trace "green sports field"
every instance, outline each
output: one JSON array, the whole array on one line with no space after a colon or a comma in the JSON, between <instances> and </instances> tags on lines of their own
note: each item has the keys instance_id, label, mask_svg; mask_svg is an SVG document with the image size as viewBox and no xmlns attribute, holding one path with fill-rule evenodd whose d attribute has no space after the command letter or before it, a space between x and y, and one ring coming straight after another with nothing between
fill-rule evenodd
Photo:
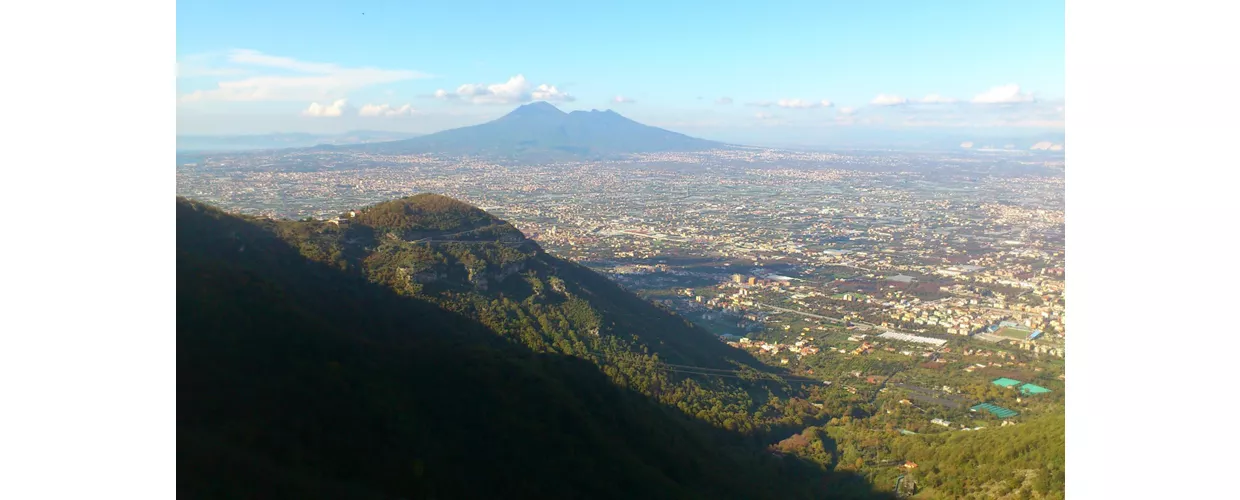
<instances>
[{"instance_id":1,"label":"green sports field","mask_svg":"<svg viewBox=\"0 0 1240 500\"><path fill-rule=\"evenodd\" d=\"M993 334L1006 338L1020 340L1026 339L1032 332L1031 330L1020 328L1006 327L1002 327Z\"/></svg>"}]
</instances>

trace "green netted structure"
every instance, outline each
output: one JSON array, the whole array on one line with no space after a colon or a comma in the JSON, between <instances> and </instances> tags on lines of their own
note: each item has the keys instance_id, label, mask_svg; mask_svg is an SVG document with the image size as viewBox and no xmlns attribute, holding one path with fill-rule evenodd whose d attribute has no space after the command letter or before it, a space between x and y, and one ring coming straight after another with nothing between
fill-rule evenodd
<instances>
[{"instance_id":1,"label":"green netted structure","mask_svg":"<svg viewBox=\"0 0 1240 500\"><path fill-rule=\"evenodd\" d=\"M986 411L999 418L1009 418L1020 414L1019 412L988 403L982 403L969 408L973 411L976 412L980 410Z\"/></svg>"},{"instance_id":2,"label":"green netted structure","mask_svg":"<svg viewBox=\"0 0 1240 500\"><path fill-rule=\"evenodd\" d=\"M1052 392L1051 390L1037 385L1031 384L1024 384L1018 389L1023 393L1027 395L1033 395L1047 393Z\"/></svg>"},{"instance_id":3,"label":"green netted structure","mask_svg":"<svg viewBox=\"0 0 1240 500\"><path fill-rule=\"evenodd\" d=\"M1021 381L1003 377L992 381L993 384L1002 387L1011 387L1016 386L1022 384Z\"/></svg>"}]
</instances>

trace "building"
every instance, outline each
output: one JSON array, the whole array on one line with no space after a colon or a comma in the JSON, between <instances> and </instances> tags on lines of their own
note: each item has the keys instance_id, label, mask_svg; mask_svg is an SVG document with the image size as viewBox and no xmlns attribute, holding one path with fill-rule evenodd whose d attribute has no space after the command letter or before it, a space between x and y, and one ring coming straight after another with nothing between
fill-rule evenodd
<instances>
[{"instance_id":1,"label":"building","mask_svg":"<svg viewBox=\"0 0 1240 500\"><path fill-rule=\"evenodd\" d=\"M1021 381L1003 377L993 380L992 382L993 384L1000 387L1008 388L1016 386L1023 384Z\"/></svg>"},{"instance_id":2,"label":"building","mask_svg":"<svg viewBox=\"0 0 1240 500\"><path fill-rule=\"evenodd\" d=\"M1018 412L988 403L981 403L970 408L970 411L977 412L980 410L988 412L996 417L1006 419L1018 415Z\"/></svg>"},{"instance_id":3,"label":"building","mask_svg":"<svg viewBox=\"0 0 1240 500\"><path fill-rule=\"evenodd\" d=\"M896 332L886 332L878 336L881 338L917 343L927 344L937 346L941 346L945 344L947 340L919 336Z\"/></svg>"}]
</instances>

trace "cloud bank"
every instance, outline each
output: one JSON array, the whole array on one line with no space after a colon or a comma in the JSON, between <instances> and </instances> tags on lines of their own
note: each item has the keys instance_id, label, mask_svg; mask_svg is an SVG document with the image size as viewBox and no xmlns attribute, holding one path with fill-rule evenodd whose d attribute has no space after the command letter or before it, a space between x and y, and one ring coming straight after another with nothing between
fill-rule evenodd
<instances>
[{"instance_id":1,"label":"cloud bank","mask_svg":"<svg viewBox=\"0 0 1240 500\"><path fill-rule=\"evenodd\" d=\"M1007 104L1031 102L1034 100L1031 93L1022 93L1019 85L1013 84L1006 85L995 87L983 93L976 95L971 102L979 104Z\"/></svg>"},{"instance_id":2,"label":"cloud bank","mask_svg":"<svg viewBox=\"0 0 1240 500\"><path fill-rule=\"evenodd\" d=\"M907 99L899 96L883 94L878 94L870 103L871 105L880 106L891 106L905 104L909 101Z\"/></svg>"},{"instance_id":3,"label":"cloud bank","mask_svg":"<svg viewBox=\"0 0 1240 500\"><path fill-rule=\"evenodd\" d=\"M436 90L432 97L442 100L465 102L475 104L519 104L537 100L553 102L568 102L575 101L574 97L552 85L544 84L534 87L529 83L523 75L519 74L505 82L487 85L481 84L463 84L452 92L442 89Z\"/></svg>"},{"instance_id":4,"label":"cloud bank","mask_svg":"<svg viewBox=\"0 0 1240 500\"><path fill-rule=\"evenodd\" d=\"M303 116L312 117L339 117L343 115L347 105L347 100L343 99L339 99L329 104L321 104L317 102L310 104L308 108L301 113Z\"/></svg>"},{"instance_id":5,"label":"cloud bank","mask_svg":"<svg viewBox=\"0 0 1240 500\"><path fill-rule=\"evenodd\" d=\"M215 101L303 101L332 100L346 97L349 92L370 86L428 77L425 73L409 70L394 70L365 67L350 68L328 63L309 62L242 49L229 52L221 64L213 65L202 61L211 57L186 57L194 62L184 68L178 60L178 79L193 76L252 74L256 75L243 78L218 81L213 89L199 89L180 96L179 102Z\"/></svg>"},{"instance_id":6,"label":"cloud bank","mask_svg":"<svg viewBox=\"0 0 1240 500\"><path fill-rule=\"evenodd\" d=\"M807 109L823 107L830 107L833 105L830 100L810 101L799 99L780 99L774 104L779 107L790 109Z\"/></svg>"},{"instance_id":7,"label":"cloud bank","mask_svg":"<svg viewBox=\"0 0 1240 500\"><path fill-rule=\"evenodd\" d=\"M408 104L398 107L393 107L387 103L383 104L367 104L359 110L358 115L364 117L384 117L409 116L415 113L415 110Z\"/></svg>"}]
</instances>

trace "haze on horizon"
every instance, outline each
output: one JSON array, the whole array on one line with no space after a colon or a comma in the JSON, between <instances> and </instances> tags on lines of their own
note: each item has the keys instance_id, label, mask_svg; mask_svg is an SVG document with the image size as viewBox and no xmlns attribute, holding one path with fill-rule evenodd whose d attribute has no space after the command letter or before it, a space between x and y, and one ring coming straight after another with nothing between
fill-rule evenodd
<instances>
[{"instance_id":1,"label":"haze on horizon","mask_svg":"<svg viewBox=\"0 0 1240 500\"><path fill-rule=\"evenodd\" d=\"M1027 137L1062 134L1064 111L1064 5L1051 2L1022 6L981 2L926 5L915 2L874 2L859 6L784 1L749 7L690 1L673 6L645 1L611 5L551 1L538 7L492 2L476 3L467 14L447 4L414 6L383 2L357 5L283 1L254 6L240 1L177 6L177 135L231 135L285 133L338 134L359 129L423 134L490 121L527 102L548 101L564 111L610 109L639 122L706 139L756 145L836 145L847 141L878 142L918 138Z\"/></svg>"}]
</instances>

